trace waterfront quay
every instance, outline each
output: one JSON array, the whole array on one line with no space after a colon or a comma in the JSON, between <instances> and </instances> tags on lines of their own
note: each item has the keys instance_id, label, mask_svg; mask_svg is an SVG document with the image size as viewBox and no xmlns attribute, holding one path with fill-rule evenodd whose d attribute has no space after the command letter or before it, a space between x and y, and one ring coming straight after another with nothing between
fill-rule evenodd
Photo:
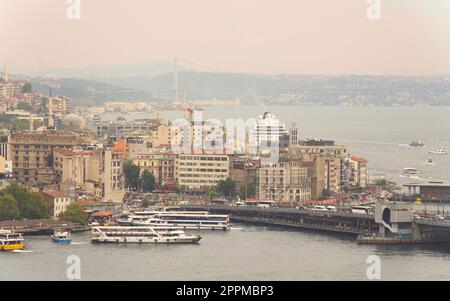
<instances>
[{"instance_id":1,"label":"waterfront quay","mask_svg":"<svg viewBox=\"0 0 450 301\"><path fill-rule=\"evenodd\" d=\"M57 229L63 228L68 229L73 233L80 232L89 231L90 229L88 226L79 224L65 222L63 221L47 219L40 219L36 220L27 220L5 221L0 221L0 229L4 229L13 230L16 232L20 232L24 235L30 235L34 236L43 235L48 235L52 234Z\"/></svg>"},{"instance_id":2,"label":"waterfront quay","mask_svg":"<svg viewBox=\"0 0 450 301\"><path fill-rule=\"evenodd\" d=\"M231 221L242 222L247 222L259 224L289 227L293 228L317 230L319 231L339 233L351 235L368 234L378 232L378 226L375 222L375 218L371 215L355 214L348 212L324 212L286 207L272 207L266 208L246 206L231 206L209 205L183 205L180 209L187 210L205 210L219 214L230 214Z\"/></svg>"}]
</instances>

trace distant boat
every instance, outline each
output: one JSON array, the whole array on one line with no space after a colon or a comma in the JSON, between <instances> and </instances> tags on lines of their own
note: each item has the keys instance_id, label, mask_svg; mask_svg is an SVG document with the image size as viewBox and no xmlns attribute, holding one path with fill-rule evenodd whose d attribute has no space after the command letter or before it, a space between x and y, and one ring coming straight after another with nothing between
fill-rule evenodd
<instances>
[{"instance_id":1,"label":"distant boat","mask_svg":"<svg viewBox=\"0 0 450 301\"><path fill-rule=\"evenodd\" d=\"M433 163L433 162L432 158L429 158L425 160L428 165L432 165Z\"/></svg>"},{"instance_id":2,"label":"distant boat","mask_svg":"<svg viewBox=\"0 0 450 301\"><path fill-rule=\"evenodd\" d=\"M439 148L429 151L430 154L443 155L447 155L447 150L444 148Z\"/></svg>"},{"instance_id":3,"label":"distant boat","mask_svg":"<svg viewBox=\"0 0 450 301\"><path fill-rule=\"evenodd\" d=\"M403 175L407 177L416 178L418 178L419 172L416 168L408 167L403 169Z\"/></svg>"},{"instance_id":4,"label":"distant boat","mask_svg":"<svg viewBox=\"0 0 450 301\"><path fill-rule=\"evenodd\" d=\"M414 140L410 142L409 146L414 147L423 147L424 145L424 143L420 140Z\"/></svg>"}]
</instances>

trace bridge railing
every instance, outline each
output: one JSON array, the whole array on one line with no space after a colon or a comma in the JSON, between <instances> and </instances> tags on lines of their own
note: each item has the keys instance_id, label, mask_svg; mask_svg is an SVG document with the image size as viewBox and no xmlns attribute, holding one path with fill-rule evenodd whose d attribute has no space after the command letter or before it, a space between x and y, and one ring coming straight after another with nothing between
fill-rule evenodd
<instances>
[{"instance_id":1,"label":"bridge railing","mask_svg":"<svg viewBox=\"0 0 450 301\"><path fill-rule=\"evenodd\" d=\"M343 217L356 218L370 220L374 220L374 215L364 214L357 214L349 212L337 211L336 212L330 211L327 212L302 209L298 209L289 207L261 207L239 206L215 205L183 205L182 208L200 209L213 210L228 210L232 212L235 211L243 211L262 212L285 213L300 213L317 216L330 216Z\"/></svg>"},{"instance_id":2,"label":"bridge railing","mask_svg":"<svg viewBox=\"0 0 450 301\"><path fill-rule=\"evenodd\" d=\"M450 221L442 220L423 219L414 219L414 223L423 225L427 225L445 227L449 227L450 229Z\"/></svg>"}]
</instances>

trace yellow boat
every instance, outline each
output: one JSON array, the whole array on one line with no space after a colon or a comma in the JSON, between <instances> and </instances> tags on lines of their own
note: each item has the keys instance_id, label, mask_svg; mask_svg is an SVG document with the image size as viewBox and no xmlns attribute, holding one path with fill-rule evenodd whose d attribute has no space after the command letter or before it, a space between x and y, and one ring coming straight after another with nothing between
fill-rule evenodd
<instances>
[{"instance_id":1,"label":"yellow boat","mask_svg":"<svg viewBox=\"0 0 450 301\"><path fill-rule=\"evenodd\" d=\"M4 251L21 250L25 248L23 235L20 233L16 233L10 230L4 230L0 229L0 251Z\"/></svg>"}]
</instances>

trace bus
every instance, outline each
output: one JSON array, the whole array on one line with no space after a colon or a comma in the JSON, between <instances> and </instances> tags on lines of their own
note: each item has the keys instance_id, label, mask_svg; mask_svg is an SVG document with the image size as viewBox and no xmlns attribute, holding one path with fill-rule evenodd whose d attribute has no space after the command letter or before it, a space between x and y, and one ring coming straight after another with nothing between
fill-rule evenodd
<instances>
[{"instance_id":1,"label":"bus","mask_svg":"<svg viewBox=\"0 0 450 301\"><path fill-rule=\"evenodd\" d=\"M373 213L374 208L370 206L352 206L351 209L352 213L355 214L369 214Z\"/></svg>"}]
</instances>

